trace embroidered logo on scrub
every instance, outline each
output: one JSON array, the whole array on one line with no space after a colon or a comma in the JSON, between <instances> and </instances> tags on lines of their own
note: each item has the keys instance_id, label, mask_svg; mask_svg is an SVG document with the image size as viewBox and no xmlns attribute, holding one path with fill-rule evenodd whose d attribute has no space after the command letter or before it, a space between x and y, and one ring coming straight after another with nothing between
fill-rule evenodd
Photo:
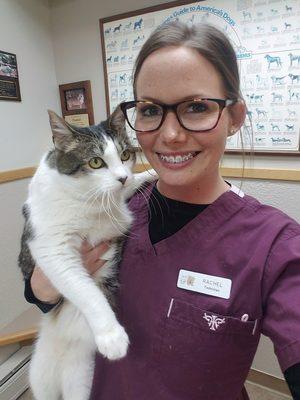
<instances>
[{"instance_id":1,"label":"embroidered logo on scrub","mask_svg":"<svg viewBox=\"0 0 300 400\"><path fill-rule=\"evenodd\" d=\"M221 324L225 323L225 318L221 318L215 315L210 315L206 313L205 312L203 317L208 323L208 327L209 325L210 330L216 331L216 330Z\"/></svg>"}]
</instances>

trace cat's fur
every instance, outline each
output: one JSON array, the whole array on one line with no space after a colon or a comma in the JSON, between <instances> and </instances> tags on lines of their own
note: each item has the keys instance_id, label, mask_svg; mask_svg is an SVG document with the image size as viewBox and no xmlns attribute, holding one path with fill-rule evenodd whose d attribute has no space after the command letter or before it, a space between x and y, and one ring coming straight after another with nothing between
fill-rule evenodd
<instances>
[{"instance_id":1,"label":"cat's fur","mask_svg":"<svg viewBox=\"0 0 300 400\"><path fill-rule=\"evenodd\" d=\"M44 155L29 187L29 195L23 209L25 224L19 259L19 264L25 277L29 280L35 265L39 265L64 298L63 303L47 314L43 316L40 330L30 368L30 382L36 400L88 400L92 381L94 363L94 353L97 349L102 355L112 360L125 356L129 342L126 332L117 320L111 305L117 285L117 265L120 259L121 247L120 235L127 232L132 221L132 216L125 202L133 194L135 190L151 177L150 173L131 174L136 157L126 134L124 119L118 108L110 119L98 125L87 128L77 128L67 124L53 112L49 112L55 148ZM106 256L108 260L92 279L83 265L79 249L84 239L94 245L103 241L114 240ZM88 164L90 159L99 157L105 162L105 166L99 169L92 169ZM124 150L130 150L130 160L121 162L120 155Z\"/></svg>"}]
</instances>

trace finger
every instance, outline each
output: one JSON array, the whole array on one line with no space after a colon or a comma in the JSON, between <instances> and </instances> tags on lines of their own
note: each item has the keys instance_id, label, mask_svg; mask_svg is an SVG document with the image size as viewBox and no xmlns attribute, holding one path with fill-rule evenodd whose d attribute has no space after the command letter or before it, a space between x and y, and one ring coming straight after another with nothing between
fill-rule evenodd
<instances>
[{"instance_id":1,"label":"finger","mask_svg":"<svg viewBox=\"0 0 300 400\"><path fill-rule=\"evenodd\" d=\"M100 248L101 250L102 246L105 252L107 249L106 245L107 246L109 246L111 243L111 241L105 241L98 243L100 244L94 245L93 245L86 240L82 242L80 251L83 253L86 253L92 251L96 248Z\"/></svg>"},{"instance_id":2,"label":"finger","mask_svg":"<svg viewBox=\"0 0 300 400\"><path fill-rule=\"evenodd\" d=\"M81 246L80 251L84 253L91 251L91 250L95 247L86 240L84 240L81 244Z\"/></svg>"},{"instance_id":3,"label":"finger","mask_svg":"<svg viewBox=\"0 0 300 400\"><path fill-rule=\"evenodd\" d=\"M89 271L92 275L96 273L106 262L102 260L98 260L98 261L92 264L89 270Z\"/></svg>"},{"instance_id":4,"label":"finger","mask_svg":"<svg viewBox=\"0 0 300 400\"><path fill-rule=\"evenodd\" d=\"M104 261L101 257L105 254L109 247L107 245L106 247L102 246L101 247L97 247L95 248L86 255L85 258L87 262L87 264L91 263L92 264L97 264L100 260L100 263Z\"/></svg>"},{"instance_id":5,"label":"finger","mask_svg":"<svg viewBox=\"0 0 300 400\"><path fill-rule=\"evenodd\" d=\"M106 253L110 246L106 243L103 242L90 250L90 251L83 253L82 252L82 257L88 269L89 269L89 266L93 264L98 262L105 253Z\"/></svg>"},{"instance_id":6,"label":"finger","mask_svg":"<svg viewBox=\"0 0 300 400\"><path fill-rule=\"evenodd\" d=\"M107 242L103 242L99 245L93 250L94 254L96 260L100 258L101 260L101 256L106 253L109 248L110 248L110 244L107 243Z\"/></svg>"}]
</instances>

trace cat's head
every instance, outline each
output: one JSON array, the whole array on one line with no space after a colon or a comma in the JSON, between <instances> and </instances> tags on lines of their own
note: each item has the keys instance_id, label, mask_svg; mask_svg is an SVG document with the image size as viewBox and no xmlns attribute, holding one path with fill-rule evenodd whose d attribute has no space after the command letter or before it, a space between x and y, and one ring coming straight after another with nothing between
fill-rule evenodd
<instances>
[{"instance_id":1,"label":"cat's head","mask_svg":"<svg viewBox=\"0 0 300 400\"><path fill-rule=\"evenodd\" d=\"M52 111L48 110L53 137L53 141L55 149L48 154L47 162L50 167L56 169L67 181L73 185L75 189L85 192L96 190L100 194L107 192L116 192L129 185L132 180L132 169L134 165L136 157L135 152L128 138L125 127L125 120L118 106L113 114L105 121L97 125L86 127L78 127L71 125Z\"/></svg>"}]
</instances>

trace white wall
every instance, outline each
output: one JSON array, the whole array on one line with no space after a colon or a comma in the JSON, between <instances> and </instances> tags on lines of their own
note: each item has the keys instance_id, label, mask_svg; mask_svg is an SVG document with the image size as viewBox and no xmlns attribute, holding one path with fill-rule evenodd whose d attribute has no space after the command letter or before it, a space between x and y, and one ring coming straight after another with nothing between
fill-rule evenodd
<instances>
[{"instance_id":1,"label":"white wall","mask_svg":"<svg viewBox=\"0 0 300 400\"><path fill-rule=\"evenodd\" d=\"M5 183L0 185L0 219L1 223L0 236L0 294L0 329L10 322L24 311L31 306L25 301L23 296L24 286L21 272L17 265L17 259L20 248L20 237L22 232L23 220L21 213L22 204L25 199L25 194L27 190L28 180L21 180L10 183Z\"/></svg>"},{"instance_id":2,"label":"white wall","mask_svg":"<svg viewBox=\"0 0 300 400\"><path fill-rule=\"evenodd\" d=\"M50 15L48 0L0 0L0 50L17 54L18 69L22 102L6 101L0 101L0 118L1 122L0 131L0 171L14 169L36 165L42 153L51 142L47 112L47 108L60 110L57 93L58 92L55 74L52 44L50 33Z\"/></svg>"},{"instance_id":3,"label":"white wall","mask_svg":"<svg viewBox=\"0 0 300 400\"><path fill-rule=\"evenodd\" d=\"M17 57L22 102L0 101L0 171L16 169L36 165L42 154L50 146L51 138L46 108L60 111L57 83L55 73L53 52L50 31L50 12L47 0L0 0L0 50L15 53ZM28 180L0 184L0 291L1 295L0 308L0 328L10 322L29 306L24 300L22 278L17 266L17 258L19 250L20 236L23 223L21 213L22 204L26 197Z\"/></svg>"}]
</instances>

